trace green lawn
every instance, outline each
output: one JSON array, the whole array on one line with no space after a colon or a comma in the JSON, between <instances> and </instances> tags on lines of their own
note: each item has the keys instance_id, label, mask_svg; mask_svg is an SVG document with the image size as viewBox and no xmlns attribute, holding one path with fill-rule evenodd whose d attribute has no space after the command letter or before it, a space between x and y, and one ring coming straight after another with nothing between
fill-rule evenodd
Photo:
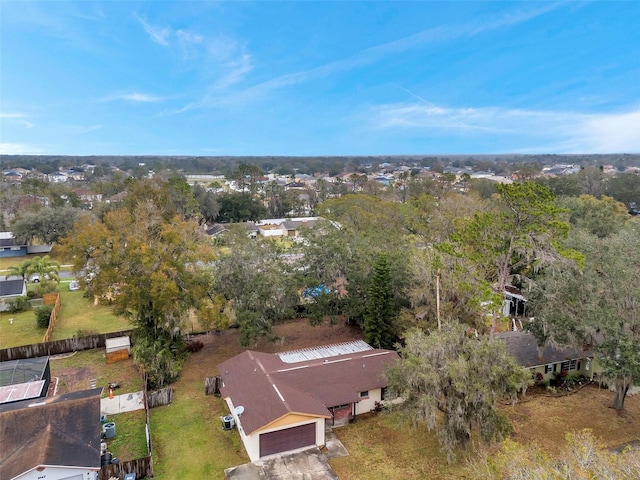
<instances>
[{"instance_id":1,"label":"green lawn","mask_svg":"<svg viewBox=\"0 0 640 480\"><path fill-rule=\"evenodd\" d=\"M204 396L204 384L202 378L189 378L189 372L185 369L179 385L175 385L179 390L179 395L174 395L173 403L168 406L154 408L150 411L154 461L155 478L159 480L188 479L225 479L224 469L237 465L247 463L249 459L241 442L237 431L224 431L219 417L229 413L222 399L211 396Z\"/></svg>"},{"instance_id":2,"label":"green lawn","mask_svg":"<svg viewBox=\"0 0 640 480\"><path fill-rule=\"evenodd\" d=\"M53 332L52 340L57 340L74 337L78 330L90 331L94 331L98 333L106 333L110 332L130 329L131 326L128 321L121 317L116 317L112 312L110 306L100 305L95 305L88 299L83 296L84 292L80 290L72 292L68 290L68 283L60 283L61 304L61 308L59 316Z\"/></svg>"},{"instance_id":3,"label":"green lawn","mask_svg":"<svg viewBox=\"0 0 640 480\"><path fill-rule=\"evenodd\" d=\"M116 435L113 439L105 440L108 444L108 449L114 457L124 461L138 458L147 457L147 452L145 421L146 415L144 409L140 410L113 415L108 416L107 421L115 423L116 427Z\"/></svg>"},{"instance_id":4,"label":"green lawn","mask_svg":"<svg viewBox=\"0 0 640 480\"><path fill-rule=\"evenodd\" d=\"M83 297L83 291L72 292L68 290L68 280L61 282L59 286L61 297L61 308L51 340L58 340L72 337L80 330L102 333L131 329L130 325L124 318L113 316L110 307L103 305L94 306L88 299ZM0 312L0 348L7 348L15 346L32 344L41 342L46 330L37 327L33 309L25 312L15 313ZM29 289L34 288L33 284L29 284ZM13 323L9 322L13 317Z\"/></svg>"},{"instance_id":5,"label":"green lawn","mask_svg":"<svg viewBox=\"0 0 640 480\"><path fill-rule=\"evenodd\" d=\"M5 348L22 345L32 344L41 342L46 330L37 328L36 319L33 310L16 313L10 313L4 312L0 313L0 348Z\"/></svg>"}]
</instances>

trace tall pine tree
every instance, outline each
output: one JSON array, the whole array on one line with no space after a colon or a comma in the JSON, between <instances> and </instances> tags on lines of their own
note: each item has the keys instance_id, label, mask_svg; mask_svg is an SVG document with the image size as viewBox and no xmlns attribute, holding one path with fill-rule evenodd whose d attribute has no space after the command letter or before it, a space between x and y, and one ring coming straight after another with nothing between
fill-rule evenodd
<instances>
[{"instance_id":1,"label":"tall pine tree","mask_svg":"<svg viewBox=\"0 0 640 480\"><path fill-rule=\"evenodd\" d=\"M379 254L374 268L374 277L369 292L367 307L367 311L365 315L364 329L365 339L370 345L376 348L392 348L395 338L393 330L393 321L397 313L395 309L390 268L386 254Z\"/></svg>"}]
</instances>

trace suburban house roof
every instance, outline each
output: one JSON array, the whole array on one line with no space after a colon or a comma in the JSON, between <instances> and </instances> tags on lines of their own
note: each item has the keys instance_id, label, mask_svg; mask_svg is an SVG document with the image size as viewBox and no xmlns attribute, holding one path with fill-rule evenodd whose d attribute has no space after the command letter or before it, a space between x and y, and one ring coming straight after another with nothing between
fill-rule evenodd
<instances>
[{"instance_id":1,"label":"suburban house roof","mask_svg":"<svg viewBox=\"0 0 640 480\"><path fill-rule=\"evenodd\" d=\"M315 225L316 221L314 218L313 220L301 221L291 220L293 221L286 221L282 222L282 224L286 230L296 230L305 227L311 228Z\"/></svg>"},{"instance_id":2,"label":"suburban house roof","mask_svg":"<svg viewBox=\"0 0 640 480\"><path fill-rule=\"evenodd\" d=\"M10 247L26 247L27 245L26 243L22 243L18 242L16 238L14 237L12 232L0 232L0 246L5 248Z\"/></svg>"},{"instance_id":3,"label":"suburban house roof","mask_svg":"<svg viewBox=\"0 0 640 480\"><path fill-rule=\"evenodd\" d=\"M10 479L41 465L91 468L96 470L100 468L100 401L101 389L93 389L47 398L40 401L24 401L0 406L0 479Z\"/></svg>"},{"instance_id":4,"label":"suburban house roof","mask_svg":"<svg viewBox=\"0 0 640 480\"><path fill-rule=\"evenodd\" d=\"M219 234L227 230L225 226L220 224L214 224L206 229L206 234L210 236L214 236Z\"/></svg>"},{"instance_id":5,"label":"suburban house roof","mask_svg":"<svg viewBox=\"0 0 640 480\"><path fill-rule=\"evenodd\" d=\"M370 348L366 350L325 357L305 359L297 362L286 362L282 360L281 355L258 352L248 350L222 363L218 367L222 381L221 393L223 397L230 397L234 406L244 406L241 418L245 433L250 434L288 414L295 413L329 418L331 414L327 408L360 401L360 392L387 386L384 376L384 367L398 359L398 354L394 351Z\"/></svg>"},{"instance_id":6,"label":"suburban house roof","mask_svg":"<svg viewBox=\"0 0 640 480\"><path fill-rule=\"evenodd\" d=\"M17 296L26 294L26 283L24 279L16 279L12 280L4 280L0 281L0 297Z\"/></svg>"},{"instance_id":7,"label":"suburban house roof","mask_svg":"<svg viewBox=\"0 0 640 480\"><path fill-rule=\"evenodd\" d=\"M561 349L548 344L540 351L535 338L530 332L524 331L510 331L497 333L494 338L505 341L508 353L513 356L518 364L528 368L561 362L574 359L592 357L591 352L586 352L576 349Z\"/></svg>"}]
</instances>

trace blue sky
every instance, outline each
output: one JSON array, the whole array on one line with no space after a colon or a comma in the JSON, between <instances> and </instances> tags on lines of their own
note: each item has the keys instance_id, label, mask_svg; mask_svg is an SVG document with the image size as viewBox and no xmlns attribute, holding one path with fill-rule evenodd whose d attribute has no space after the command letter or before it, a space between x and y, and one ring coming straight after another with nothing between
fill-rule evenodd
<instances>
[{"instance_id":1,"label":"blue sky","mask_svg":"<svg viewBox=\"0 0 640 480\"><path fill-rule=\"evenodd\" d=\"M92 155L351 155L497 153L640 153L640 2L330 2L176 2L0 1L0 153Z\"/></svg>"}]
</instances>

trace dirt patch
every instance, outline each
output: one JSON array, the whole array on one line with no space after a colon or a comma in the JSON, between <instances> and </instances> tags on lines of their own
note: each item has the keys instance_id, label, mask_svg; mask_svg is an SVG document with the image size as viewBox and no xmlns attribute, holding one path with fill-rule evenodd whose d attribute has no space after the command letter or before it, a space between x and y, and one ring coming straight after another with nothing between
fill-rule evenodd
<instances>
[{"instance_id":1,"label":"dirt patch","mask_svg":"<svg viewBox=\"0 0 640 480\"><path fill-rule=\"evenodd\" d=\"M202 378L218 374L216 365L248 349L270 353L274 353L318 346L358 340L362 339L362 331L358 328L341 323L334 325L327 323L314 327L310 326L306 319L298 319L294 321L274 326L273 332L280 339L272 343L266 339L261 339L256 345L248 347L241 346L239 342L239 330L232 329L213 334L194 336L190 337L201 341L204 345L203 349L189 358L185 365L185 370L189 370L189 376Z\"/></svg>"},{"instance_id":2,"label":"dirt patch","mask_svg":"<svg viewBox=\"0 0 640 480\"><path fill-rule=\"evenodd\" d=\"M51 371L52 379L57 376L57 394L61 394L91 388L94 379L97 388L104 388L103 397L108 394L107 384L114 382L120 386L113 393L135 392L142 389L142 378L141 374L131 358L121 362L106 365L103 349L78 352L69 356L51 357Z\"/></svg>"}]
</instances>

